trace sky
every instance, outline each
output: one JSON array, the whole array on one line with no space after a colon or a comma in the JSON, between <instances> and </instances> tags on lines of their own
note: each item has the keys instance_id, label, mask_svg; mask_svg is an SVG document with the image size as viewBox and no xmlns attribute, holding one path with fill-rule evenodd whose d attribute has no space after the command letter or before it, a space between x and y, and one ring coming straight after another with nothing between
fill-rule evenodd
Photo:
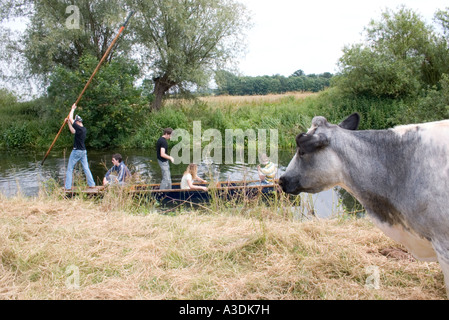
<instances>
[{"instance_id":1,"label":"sky","mask_svg":"<svg viewBox=\"0 0 449 320\"><path fill-rule=\"evenodd\" d=\"M362 42L363 38L362 33L371 20L379 20L383 11L387 8L397 11L398 7L403 4L408 8L419 14L430 24L436 11L449 7L449 0L378 0L374 1L358 0L239 0L251 13L253 27L248 31L246 56L239 61L238 67L242 75L250 76L273 75L277 74L288 76L300 68L307 74L318 74L326 72L337 73L337 61L342 55L343 46Z\"/></svg>"}]
</instances>

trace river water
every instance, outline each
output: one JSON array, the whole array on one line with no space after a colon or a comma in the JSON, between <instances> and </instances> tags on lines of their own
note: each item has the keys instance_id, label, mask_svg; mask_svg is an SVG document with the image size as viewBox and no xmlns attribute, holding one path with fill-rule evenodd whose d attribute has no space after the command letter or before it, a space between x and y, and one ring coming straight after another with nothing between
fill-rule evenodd
<instances>
[{"instance_id":1,"label":"river water","mask_svg":"<svg viewBox=\"0 0 449 320\"><path fill-rule=\"evenodd\" d=\"M25 196L32 197L38 195L40 188L49 180L55 181L62 187L64 182L67 163L71 149L53 149L43 165L41 163L46 151L0 151L0 192L7 197L12 197L20 193ZM111 158L114 153L121 153L126 163L133 173L138 173L146 183L160 183L161 174L155 151L145 150L130 150L112 150L106 151L88 150L88 158L91 171L97 184L100 185L105 174L112 165ZM250 165L242 163L232 164L199 164L198 169L198 175L206 179L212 174L217 181L258 180L257 165ZM314 195L310 196L314 212L321 217L326 217L341 211L338 194L333 189ZM279 150L278 155L280 173L284 172L295 151L283 151ZM179 182L186 168L185 164L171 165L172 182ZM79 165L78 170L82 171Z\"/></svg>"}]
</instances>

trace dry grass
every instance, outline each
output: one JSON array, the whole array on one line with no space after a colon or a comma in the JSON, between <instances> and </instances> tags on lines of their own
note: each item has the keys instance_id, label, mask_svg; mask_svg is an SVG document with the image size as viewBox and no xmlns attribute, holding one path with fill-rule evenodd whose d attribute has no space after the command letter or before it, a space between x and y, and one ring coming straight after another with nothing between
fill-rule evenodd
<instances>
[{"instance_id":1,"label":"dry grass","mask_svg":"<svg viewBox=\"0 0 449 320\"><path fill-rule=\"evenodd\" d=\"M237 108L250 105L258 106L266 104L276 104L288 101L293 101L298 102L310 97L318 96L318 93L308 92L289 92L281 94L255 95L241 96L231 96L227 95L213 96L200 97L199 100L206 103L209 107L216 108L230 107ZM167 105L190 105L192 101L180 99L169 99L164 102Z\"/></svg>"},{"instance_id":2,"label":"dry grass","mask_svg":"<svg viewBox=\"0 0 449 320\"><path fill-rule=\"evenodd\" d=\"M397 244L387 238L366 219L342 219L314 220L301 222L277 216L264 207L257 208L257 214L203 214L196 212L169 216L158 214L133 214L104 205L82 200L64 200L15 198L0 200L0 299L406 299L446 299L442 273L438 264L418 262L405 256L397 259L380 253L390 248L400 248ZM366 286L370 273L368 266L378 267L380 288L373 289Z\"/></svg>"},{"instance_id":3,"label":"dry grass","mask_svg":"<svg viewBox=\"0 0 449 320\"><path fill-rule=\"evenodd\" d=\"M243 105L248 104L256 103L257 104L280 102L286 98L291 97L298 100L307 98L307 97L319 95L317 93L307 92L287 92L289 93L277 94L260 95L244 96L217 96L201 97L200 99L203 101L214 104L233 104L238 103Z\"/></svg>"}]
</instances>

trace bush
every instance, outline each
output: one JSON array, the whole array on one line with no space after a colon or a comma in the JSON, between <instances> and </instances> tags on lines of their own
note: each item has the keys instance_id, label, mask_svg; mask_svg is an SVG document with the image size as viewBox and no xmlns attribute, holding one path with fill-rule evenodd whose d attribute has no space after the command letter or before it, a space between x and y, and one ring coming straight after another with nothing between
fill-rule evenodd
<instances>
[{"instance_id":1,"label":"bush","mask_svg":"<svg viewBox=\"0 0 449 320\"><path fill-rule=\"evenodd\" d=\"M127 147L142 148L155 148L157 140L162 136L164 129L170 127L174 129L181 128L187 129L191 127L184 113L179 108L173 107L165 107L160 110L149 112L143 125L138 128L129 140L128 138Z\"/></svg>"},{"instance_id":2,"label":"bush","mask_svg":"<svg viewBox=\"0 0 449 320\"><path fill-rule=\"evenodd\" d=\"M2 146L9 148L22 148L31 145L32 141L32 137L27 124L23 123L17 124L19 123L13 123L3 131L2 138Z\"/></svg>"},{"instance_id":3,"label":"bush","mask_svg":"<svg viewBox=\"0 0 449 320\"><path fill-rule=\"evenodd\" d=\"M439 84L440 90L437 86L428 91L423 91L421 96L415 97L409 97L393 99L391 98L351 94L346 91L342 90L338 87L334 87L320 94L319 98L314 100L313 103L319 114L325 116L331 123L338 123L353 112L357 112L361 114L362 119L360 125L360 129L386 129L403 124L418 123L443 120L449 118L449 76L445 74Z\"/></svg>"},{"instance_id":4,"label":"bush","mask_svg":"<svg viewBox=\"0 0 449 320\"><path fill-rule=\"evenodd\" d=\"M2 88L0 90L0 110L4 111L6 109L16 105L17 103L17 99L15 95L11 92L6 89Z\"/></svg>"}]
</instances>

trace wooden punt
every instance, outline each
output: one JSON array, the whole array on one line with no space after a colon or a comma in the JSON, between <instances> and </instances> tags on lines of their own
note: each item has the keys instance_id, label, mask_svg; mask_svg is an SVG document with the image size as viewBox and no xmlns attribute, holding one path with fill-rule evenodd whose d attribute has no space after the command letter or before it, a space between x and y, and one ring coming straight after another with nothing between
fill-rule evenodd
<instances>
[{"instance_id":1,"label":"wooden punt","mask_svg":"<svg viewBox=\"0 0 449 320\"><path fill-rule=\"evenodd\" d=\"M79 195L85 195L89 197L102 197L110 189L118 190L133 196L140 197L150 197L161 202L191 202L195 203L208 202L215 198L232 201L231 200L251 199L260 196L269 197L280 191L277 183L271 184L262 184L258 181L224 181L216 183L214 188L207 184L195 184L208 187L208 191L189 189L180 189L180 183L172 183L172 189L161 190L159 184L131 185L120 187L110 187L98 186L93 188L65 191L65 195L68 197Z\"/></svg>"}]
</instances>

